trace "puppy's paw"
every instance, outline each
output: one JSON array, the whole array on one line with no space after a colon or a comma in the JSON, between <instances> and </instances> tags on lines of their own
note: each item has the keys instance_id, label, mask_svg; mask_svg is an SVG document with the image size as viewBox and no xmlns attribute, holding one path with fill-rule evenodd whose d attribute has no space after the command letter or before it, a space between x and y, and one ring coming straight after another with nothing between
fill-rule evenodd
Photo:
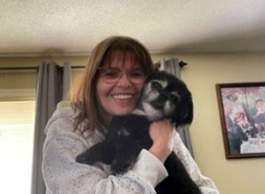
<instances>
[{"instance_id":1,"label":"puppy's paw","mask_svg":"<svg viewBox=\"0 0 265 194\"><path fill-rule=\"evenodd\" d=\"M96 161L91 157L90 158L88 154L81 153L83 154L78 155L76 158L76 162L78 162L84 164L92 164Z\"/></svg>"}]
</instances>

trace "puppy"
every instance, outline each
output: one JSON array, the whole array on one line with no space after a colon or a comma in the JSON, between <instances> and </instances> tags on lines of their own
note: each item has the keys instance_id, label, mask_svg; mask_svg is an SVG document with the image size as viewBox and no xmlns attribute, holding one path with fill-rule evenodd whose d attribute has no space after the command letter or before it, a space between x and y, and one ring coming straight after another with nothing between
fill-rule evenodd
<instances>
[{"instance_id":1,"label":"puppy","mask_svg":"<svg viewBox=\"0 0 265 194\"><path fill-rule=\"evenodd\" d=\"M157 71L148 78L145 84L135 110L130 114L122 116L114 116L110 124L105 140L91 147L91 148L77 156L76 161L85 164L93 164L96 162L102 162L110 165L113 174L121 174L133 167L141 150L144 148L148 150L152 145L152 141L149 135L149 127L152 122L164 119L168 119L172 122L176 129L180 126L190 124L193 118L193 106L191 94L184 83L172 75L163 71ZM175 154L173 151L167 159L164 164L169 174L167 178L157 185L156 190L158 194L168 194L172 193L183 194L201 194L199 189L189 176L182 163Z\"/></svg>"}]
</instances>

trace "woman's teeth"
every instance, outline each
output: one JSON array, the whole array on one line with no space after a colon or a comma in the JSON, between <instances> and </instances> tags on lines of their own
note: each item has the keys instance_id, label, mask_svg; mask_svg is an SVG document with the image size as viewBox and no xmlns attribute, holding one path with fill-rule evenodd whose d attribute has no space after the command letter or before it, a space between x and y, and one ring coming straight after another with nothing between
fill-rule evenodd
<instances>
[{"instance_id":1,"label":"woman's teeth","mask_svg":"<svg viewBox=\"0 0 265 194\"><path fill-rule=\"evenodd\" d=\"M124 100L132 98L134 96L131 94L115 94L111 96L115 99L119 99Z\"/></svg>"}]
</instances>

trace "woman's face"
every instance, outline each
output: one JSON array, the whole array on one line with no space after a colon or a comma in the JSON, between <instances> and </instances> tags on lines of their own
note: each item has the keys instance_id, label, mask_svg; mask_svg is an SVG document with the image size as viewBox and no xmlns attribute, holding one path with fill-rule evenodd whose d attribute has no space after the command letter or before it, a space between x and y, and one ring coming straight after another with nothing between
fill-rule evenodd
<instances>
[{"instance_id":1,"label":"woman's face","mask_svg":"<svg viewBox=\"0 0 265 194\"><path fill-rule=\"evenodd\" d=\"M129 52L113 51L109 58L105 60L103 64L100 68L96 85L96 95L101 105L105 111L111 115L122 115L130 113L134 109L141 90L144 84L145 79L145 75L141 66L138 62L133 54Z\"/></svg>"}]
</instances>

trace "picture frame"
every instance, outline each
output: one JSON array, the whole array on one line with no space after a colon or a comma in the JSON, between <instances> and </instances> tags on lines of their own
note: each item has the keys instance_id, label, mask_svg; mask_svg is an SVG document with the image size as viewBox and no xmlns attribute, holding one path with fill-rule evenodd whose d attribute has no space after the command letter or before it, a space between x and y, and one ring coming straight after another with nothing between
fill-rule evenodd
<instances>
[{"instance_id":1,"label":"picture frame","mask_svg":"<svg viewBox=\"0 0 265 194\"><path fill-rule=\"evenodd\" d=\"M251 82L247 83L228 83L216 84L216 89L219 111L224 145L225 153L227 159L245 158L260 157L265 157L265 82Z\"/></svg>"}]
</instances>

